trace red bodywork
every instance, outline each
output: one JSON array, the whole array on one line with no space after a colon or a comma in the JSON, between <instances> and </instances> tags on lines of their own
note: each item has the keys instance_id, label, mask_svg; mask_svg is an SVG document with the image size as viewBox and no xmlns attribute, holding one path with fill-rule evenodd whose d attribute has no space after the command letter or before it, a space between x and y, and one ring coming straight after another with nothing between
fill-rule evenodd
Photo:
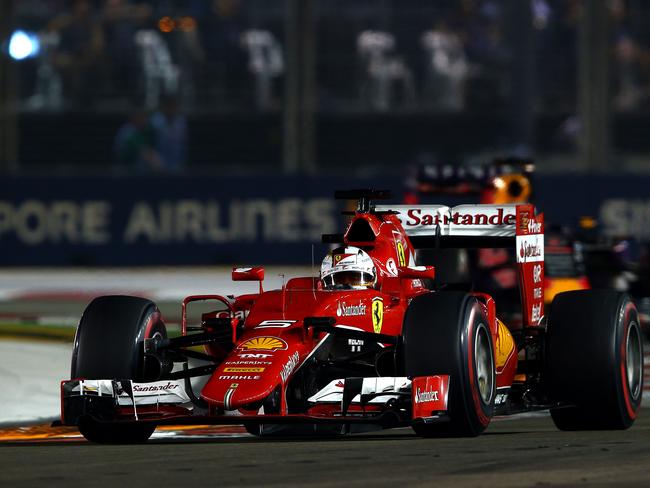
<instances>
[{"instance_id":1,"label":"red bodywork","mask_svg":"<svg viewBox=\"0 0 650 488\"><path fill-rule=\"evenodd\" d=\"M390 347L385 336L396 338L400 336L406 311L412 298L420 294L433 292L423 286L423 279L432 279L435 271L430 267L415 267L414 247L407 233L409 221L399 218L398 212L380 211L376 212L355 212L343 237L344 244L364 249L372 258L379 273L375 289L327 291L322 289L319 279L312 277L293 278L280 290L261 292L262 273L257 268L233 270L233 278L240 280L260 281L260 292L232 298L215 295L190 296L183 301L182 335L188 334L185 311L189 303L200 300L216 300L224 304L213 316L231 319L234 349L227 351L217 344L207 344L206 353L222 359L200 392L200 397L207 405L207 415L227 421L226 412L236 412L240 420L264 414L260 409L261 403L279 388L280 406L275 416L292 416L287 401L287 388L291 380L330 333L305 324L306 317L330 317L335 319L335 327L350 328L377 335L375 346ZM525 326L538 326L543 312L543 246L542 260L530 258L536 253L537 238L543 240L543 217L535 214L533 205L513 205L500 212L500 222L516 223L510 246L516 242ZM484 306L494 344L497 379L497 391L509 388L514 383L517 367L517 347L507 327L497 318L494 300L485 293L472 293ZM446 391L449 385L444 371L439 375L414 380L413 395L420 395L419 409L428 404L428 410L446 410ZM192 413L182 407L157 405L153 407L137 407L140 418L154 419L192 417ZM318 403L299 413L304 418L333 418L341 412L341 403ZM119 414L132 419L133 407L121 406ZM439 394L430 394L425 388L435 384ZM379 410L380 406L366 405L364 412ZM353 353L358 344L350 339L347 345ZM462 226L462 218L454 218L456 225ZM423 413L413 412L413 418ZM348 412L355 412L354 404ZM420 226L425 222L418 217ZM411 214L421 216L422 211Z\"/></svg>"},{"instance_id":2,"label":"red bodywork","mask_svg":"<svg viewBox=\"0 0 650 488\"><path fill-rule=\"evenodd\" d=\"M345 326L368 332L400 336L405 311L411 298L421 293L428 293L419 278L397 277L398 267L406 267L414 262L412 246L398 219L393 215L380 216L361 212L349 223L348 232L360 219L369 225L375 237L372 242L352 241L346 232L344 239L346 244L364 248L374 260L379 276L376 289L364 290L330 291L323 290L318 279L307 277L290 279L282 290L267 291L261 294L238 297L231 305L232 312L241 312L245 316L244 333L239 337L237 346L216 370L201 392L201 397L209 403L216 412L227 407L230 411L264 400L279 385L284 386L292 375L325 335L305 328L304 317L337 317L337 326ZM280 413L287 414L286 403L283 395ZM219 352L215 346L206 346L212 355ZM324 414L319 406L317 414Z\"/></svg>"},{"instance_id":3,"label":"red bodywork","mask_svg":"<svg viewBox=\"0 0 650 488\"><path fill-rule=\"evenodd\" d=\"M282 290L269 291L258 295L246 295L238 298L230 306L233 312L241 312L245 315L244 334L239 337L237 346L216 370L201 392L201 397L211 405L215 413L226 407L230 410L244 407L264 399L279 385L284 386L290 377L323 337L323 333L313 333L304 327L303 318L308 317L337 317L337 326L347 326L370 332L399 336L408 304L415 295L431 292L424 288L420 278L408 277L408 271L403 271L399 277L389 270L414 265L414 247L396 215L386 214L359 213L351 220L344 238L345 244L364 248L374 260L380 275L376 290L325 291L321 289L320 280L310 277L290 279ZM517 365L516 349L512 340L505 344L503 336L508 330L498 326L494 302L490 296L482 293L473 293L484 305L490 323L497 362L497 388L511 386ZM527 324L538 326L543 308L542 286L538 284L543 282L543 264L521 261L519 265L523 303ZM542 218L535 218L533 205L518 206L517 221L517 233L523 236L529 235L529 224L537 224ZM356 241L350 238L350 230L360 227L359 221L365 221L376 236L371 242ZM345 316L345 307L356 307L353 315ZM381 307L381 320L378 324L376 307ZM281 414L287 414L286 403L283 398ZM543 233L543 224L538 224L535 234ZM210 353L217 354L216 348L207 346ZM526 249L516 250L525 254Z\"/></svg>"}]
</instances>

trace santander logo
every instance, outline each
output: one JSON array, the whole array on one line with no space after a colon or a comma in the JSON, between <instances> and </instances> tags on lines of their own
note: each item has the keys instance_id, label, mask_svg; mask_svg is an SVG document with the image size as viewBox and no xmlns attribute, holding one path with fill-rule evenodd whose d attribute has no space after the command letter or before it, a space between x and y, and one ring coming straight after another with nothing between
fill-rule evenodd
<instances>
[{"instance_id":1,"label":"santander logo","mask_svg":"<svg viewBox=\"0 0 650 488\"><path fill-rule=\"evenodd\" d=\"M338 302L337 307L337 316L342 317L358 316L362 316L366 314L367 307L364 303L360 301L357 305L349 305L344 302Z\"/></svg>"},{"instance_id":2,"label":"santander logo","mask_svg":"<svg viewBox=\"0 0 650 488\"><path fill-rule=\"evenodd\" d=\"M542 253L541 247L539 245L522 242L522 244L519 251L521 260L525 260L529 258L541 257Z\"/></svg>"},{"instance_id":3,"label":"santander logo","mask_svg":"<svg viewBox=\"0 0 650 488\"><path fill-rule=\"evenodd\" d=\"M412 208L407 211L407 220L402 222L408 227L413 226L428 226L447 225L451 224L455 225L488 226L511 226L516 224L516 214L512 213L508 213L502 208L498 208L496 213L490 215L486 213L462 213L458 211L454 212L449 215L432 215L427 213L423 213L423 209L417 208Z\"/></svg>"},{"instance_id":4,"label":"santander logo","mask_svg":"<svg viewBox=\"0 0 650 488\"><path fill-rule=\"evenodd\" d=\"M133 384L133 392L154 392L172 390L176 389L179 385L168 382L166 385L161 385L141 386L137 384Z\"/></svg>"},{"instance_id":5,"label":"santander logo","mask_svg":"<svg viewBox=\"0 0 650 488\"><path fill-rule=\"evenodd\" d=\"M415 403L422 403L435 401L439 401L438 395L438 390L430 391L422 391L417 387L415 398Z\"/></svg>"}]
</instances>

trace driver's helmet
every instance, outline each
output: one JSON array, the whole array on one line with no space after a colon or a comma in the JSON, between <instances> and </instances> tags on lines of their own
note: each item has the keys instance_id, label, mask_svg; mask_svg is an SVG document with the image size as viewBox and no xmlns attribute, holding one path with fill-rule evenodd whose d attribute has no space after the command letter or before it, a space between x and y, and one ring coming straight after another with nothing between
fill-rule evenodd
<instances>
[{"instance_id":1,"label":"driver's helmet","mask_svg":"<svg viewBox=\"0 0 650 488\"><path fill-rule=\"evenodd\" d=\"M324 259L321 267L320 276L324 289L328 290L345 289L366 289L374 286L377 279L377 272L372 259L366 252L359 248L351 246L346 246L335 249L328 254Z\"/></svg>"}]
</instances>

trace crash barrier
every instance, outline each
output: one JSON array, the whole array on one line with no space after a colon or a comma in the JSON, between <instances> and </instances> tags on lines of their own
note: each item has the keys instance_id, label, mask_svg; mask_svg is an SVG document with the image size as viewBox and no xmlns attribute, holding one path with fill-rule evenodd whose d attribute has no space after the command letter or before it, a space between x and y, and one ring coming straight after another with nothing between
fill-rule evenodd
<instances>
[{"instance_id":1,"label":"crash barrier","mask_svg":"<svg viewBox=\"0 0 650 488\"><path fill-rule=\"evenodd\" d=\"M315 178L263 176L244 178L145 177L119 178L4 178L0 180L0 260L1 266L112 265L156 265L256 263L310 264L313 251L317 264L326 250L320 240L322 234L341 232L342 222L340 212L345 204L332 198L335 189L368 187L393 189L396 202L401 198L403 175L362 179L337 174ZM582 215L595 216L600 222L602 231L609 235L632 235L648 240L650 233L650 176L626 175L571 176L537 175L534 182L534 201L550 223L574 225ZM472 202L472 197L451 199L445 196L435 203L452 204Z\"/></svg>"}]
</instances>

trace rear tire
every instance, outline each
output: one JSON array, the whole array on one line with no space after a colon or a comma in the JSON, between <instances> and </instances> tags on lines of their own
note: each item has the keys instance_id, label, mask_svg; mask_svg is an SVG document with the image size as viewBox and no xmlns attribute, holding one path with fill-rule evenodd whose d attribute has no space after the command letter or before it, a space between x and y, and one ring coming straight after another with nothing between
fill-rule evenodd
<instances>
[{"instance_id":1,"label":"rear tire","mask_svg":"<svg viewBox=\"0 0 650 488\"><path fill-rule=\"evenodd\" d=\"M643 384L643 340L637 310L627 294L607 290L582 290L558 294L553 301L547 329L546 366L546 378L549 394L552 400L565 405L550 410L553 421L560 430L581 430L626 429L633 424L642 400Z\"/></svg>"},{"instance_id":2,"label":"rear tire","mask_svg":"<svg viewBox=\"0 0 650 488\"><path fill-rule=\"evenodd\" d=\"M159 311L154 303L143 298L126 296L103 296L95 299L89 304L83 314L77 329L72 357L71 372L72 378L97 379L131 379L135 381L152 381L158 379L151 376L144 359L144 339L160 335L163 339L167 337L166 329ZM83 417L79 423L80 432L88 441L102 443L136 443L145 442L152 434L155 429L155 424L147 423L128 423L100 422L90 417Z\"/></svg>"},{"instance_id":3,"label":"rear tire","mask_svg":"<svg viewBox=\"0 0 650 488\"><path fill-rule=\"evenodd\" d=\"M448 405L449 422L437 424L416 423L412 426L417 434L426 437L440 435L477 436L486 429L493 414L496 391L496 380L493 343L486 315L482 306L476 298L462 292L436 292L421 295L413 299L405 314L401 351L404 372L409 377L450 374Z\"/></svg>"}]
</instances>

